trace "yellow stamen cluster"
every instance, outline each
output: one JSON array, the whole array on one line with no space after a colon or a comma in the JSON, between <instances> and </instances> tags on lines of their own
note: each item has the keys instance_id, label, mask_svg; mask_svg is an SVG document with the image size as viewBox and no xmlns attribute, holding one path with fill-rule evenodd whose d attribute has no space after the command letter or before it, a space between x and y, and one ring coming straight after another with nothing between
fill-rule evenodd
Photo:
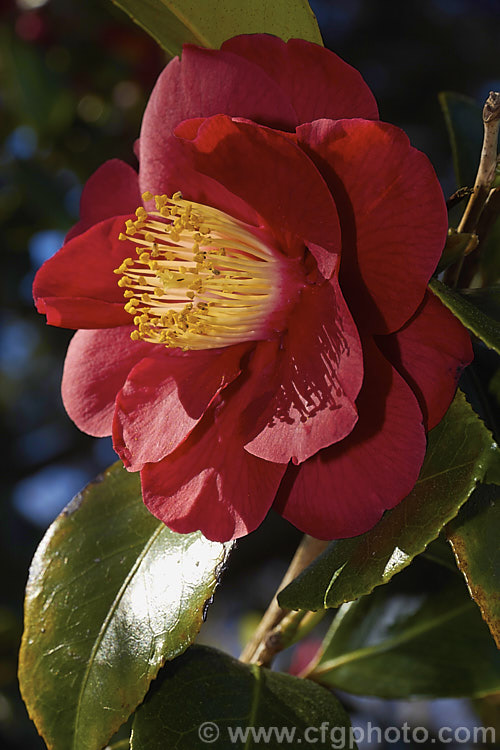
<instances>
[{"instance_id":1,"label":"yellow stamen cluster","mask_svg":"<svg viewBox=\"0 0 500 750\"><path fill-rule=\"evenodd\" d=\"M136 209L136 220L127 220L125 232L118 238L134 243L137 258L127 257L115 271L120 277L117 284L124 289L125 310L132 315L136 327L130 338L185 349L199 349L214 348L259 338L267 317L274 308L278 286L280 260L250 227L219 210L197 203L185 201L179 192L170 197L146 192L142 196L145 203L154 199L156 210Z\"/></svg>"}]
</instances>

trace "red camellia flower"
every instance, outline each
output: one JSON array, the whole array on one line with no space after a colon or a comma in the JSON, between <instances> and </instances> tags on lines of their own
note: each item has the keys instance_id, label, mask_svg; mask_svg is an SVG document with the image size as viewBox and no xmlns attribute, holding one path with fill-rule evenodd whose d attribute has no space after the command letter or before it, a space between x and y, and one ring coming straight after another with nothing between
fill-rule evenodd
<instances>
[{"instance_id":1,"label":"red camellia flower","mask_svg":"<svg viewBox=\"0 0 500 750\"><path fill-rule=\"evenodd\" d=\"M452 398L458 373L471 359L470 339L461 324L425 289L444 245L448 222L442 193L428 158L413 148L402 130L379 121L374 98L359 74L330 51L308 42L256 35L232 38L216 51L189 46L164 69L148 102L138 145L139 175L122 161L108 161L89 180L82 195L81 216L62 249L39 270L34 287L35 302L50 324L78 330L69 346L61 388L67 413L83 431L96 436L112 435L115 449L129 470L141 472L143 498L150 511L176 532L200 530L211 540L229 540L256 529L272 505L301 530L326 540L364 533L413 489L426 448L426 432L442 418Z\"/></svg>"}]
</instances>

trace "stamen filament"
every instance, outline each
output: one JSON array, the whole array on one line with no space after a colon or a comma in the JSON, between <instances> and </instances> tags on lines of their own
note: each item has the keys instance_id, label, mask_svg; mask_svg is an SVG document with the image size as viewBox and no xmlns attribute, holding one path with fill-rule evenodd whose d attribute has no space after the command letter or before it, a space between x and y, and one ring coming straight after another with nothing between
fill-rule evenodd
<instances>
[{"instance_id":1,"label":"stamen filament","mask_svg":"<svg viewBox=\"0 0 500 750\"><path fill-rule=\"evenodd\" d=\"M284 280L289 280L288 259L262 239L258 230L216 209L183 199L179 192L170 198L164 195L154 196L156 210L136 209L136 220L129 219L119 239L133 243L138 257L134 260L127 257L115 272L121 276L117 284L124 289L125 310L133 316L136 327L130 338L186 349L214 348L267 337L275 331L279 297ZM146 202L154 198L149 192L142 196Z\"/></svg>"}]
</instances>

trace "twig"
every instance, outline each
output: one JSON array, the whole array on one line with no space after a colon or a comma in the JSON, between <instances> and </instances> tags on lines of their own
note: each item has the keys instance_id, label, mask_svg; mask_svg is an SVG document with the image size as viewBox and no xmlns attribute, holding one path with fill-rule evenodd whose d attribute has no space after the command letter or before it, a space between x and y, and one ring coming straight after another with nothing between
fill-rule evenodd
<instances>
[{"instance_id":1,"label":"twig","mask_svg":"<svg viewBox=\"0 0 500 750\"><path fill-rule=\"evenodd\" d=\"M500 124L500 92L490 92L483 109L484 138L478 171L472 193L457 230L458 233L475 233L484 207L487 201L495 175L497 160L497 147ZM456 288L459 283L464 263L464 257L460 262L448 272L445 281Z\"/></svg>"},{"instance_id":2,"label":"twig","mask_svg":"<svg viewBox=\"0 0 500 750\"><path fill-rule=\"evenodd\" d=\"M251 639L242 652L240 660L247 663L254 663L266 666L270 664L275 655L292 642L294 636L303 618L309 613L305 610L291 611L280 607L277 600L277 594L293 580L328 546L329 542L316 539L310 536L305 535L294 556L289 567L260 623Z\"/></svg>"}]
</instances>

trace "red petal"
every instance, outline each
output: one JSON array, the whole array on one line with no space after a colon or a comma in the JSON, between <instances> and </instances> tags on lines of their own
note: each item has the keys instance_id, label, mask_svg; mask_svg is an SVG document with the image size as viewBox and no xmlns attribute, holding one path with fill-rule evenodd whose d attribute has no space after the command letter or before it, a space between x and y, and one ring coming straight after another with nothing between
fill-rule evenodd
<instances>
[{"instance_id":1,"label":"red petal","mask_svg":"<svg viewBox=\"0 0 500 750\"><path fill-rule=\"evenodd\" d=\"M129 372L139 360L147 356L154 350L155 345L144 342L133 342L130 338L131 326L100 330L81 330L76 332L70 343L65 362L62 383L62 396L65 408L70 417L82 431L97 437L111 435L115 399Z\"/></svg>"},{"instance_id":2,"label":"red petal","mask_svg":"<svg viewBox=\"0 0 500 750\"><path fill-rule=\"evenodd\" d=\"M273 385L274 394L267 406L256 410L265 425L258 435L245 446L249 452L267 460L284 463L291 459L296 463L301 463L321 449L340 441L351 432L357 420L356 400L363 380L363 358L359 336L338 286L338 282L335 277L331 283L306 289L290 320L288 333L285 337L275 365Z\"/></svg>"},{"instance_id":3,"label":"red petal","mask_svg":"<svg viewBox=\"0 0 500 750\"><path fill-rule=\"evenodd\" d=\"M151 356L141 360L131 371L116 400L116 407L113 424L113 439L114 447L128 469L135 471L142 469L145 463L155 463L177 448L199 421L215 396L240 374L240 360L247 346L233 346L222 350L212 349L185 353L160 347Z\"/></svg>"},{"instance_id":4,"label":"red petal","mask_svg":"<svg viewBox=\"0 0 500 750\"><path fill-rule=\"evenodd\" d=\"M224 114L246 118L278 127L293 130L296 124L296 116L286 96L274 82L257 66L232 53L212 50L186 45L181 60L176 58L170 62L161 74L153 90L144 115L140 138L140 186L155 193L171 192L171 146L170 137L178 124L186 119ZM186 188L178 185L174 190Z\"/></svg>"},{"instance_id":5,"label":"red petal","mask_svg":"<svg viewBox=\"0 0 500 750\"><path fill-rule=\"evenodd\" d=\"M196 170L215 179L255 209L282 241L285 253L291 234L319 245L328 251L338 253L340 245L340 232L336 209L328 189L313 163L291 139L277 132L250 123L236 122L225 116L217 116L205 120L200 126L195 139L179 141L189 155L191 162Z\"/></svg>"},{"instance_id":6,"label":"red petal","mask_svg":"<svg viewBox=\"0 0 500 750\"><path fill-rule=\"evenodd\" d=\"M371 340L363 341L365 356L365 382L357 402L359 413L359 421L352 433L344 441L319 453L301 466L288 498L281 502L279 512L301 530L321 539L334 539L358 535L370 529L380 518L384 510L394 507L411 491L417 479L423 460L426 444L421 412L417 400L408 385L380 353Z\"/></svg>"},{"instance_id":7,"label":"red petal","mask_svg":"<svg viewBox=\"0 0 500 750\"><path fill-rule=\"evenodd\" d=\"M300 39L292 39L286 43L276 37L269 35L241 35L224 42L221 49L232 52L261 67L276 82L292 104L299 122L303 123L322 118L336 119L358 117L369 119L378 119L378 109L373 95L358 71L326 48Z\"/></svg>"},{"instance_id":8,"label":"red petal","mask_svg":"<svg viewBox=\"0 0 500 750\"><path fill-rule=\"evenodd\" d=\"M66 241L82 233L95 224L111 217L134 213L136 208L142 204L136 171L126 163L118 159L114 159L106 162L93 173L84 186L80 203L80 220L68 233Z\"/></svg>"},{"instance_id":9,"label":"red petal","mask_svg":"<svg viewBox=\"0 0 500 750\"><path fill-rule=\"evenodd\" d=\"M184 443L174 452L157 464L147 464L141 472L144 501L151 512L175 531L186 533L200 529L208 539L223 541L245 535L256 528L266 516L287 465L271 463L255 457L244 450L245 432L243 425L249 400L254 396L254 375L269 365L274 348L261 343L256 350L248 371L218 396L203 418Z\"/></svg>"},{"instance_id":10,"label":"red petal","mask_svg":"<svg viewBox=\"0 0 500 750\"><path fill-rule=\"evenodd\" d=\"M455 393L459 376L463 369L472 361L473 353L470 336L464 327L440 301L431 293L427 292L423 303L413 318L398 332L386 337L379 337L377 343L383 353L411 386L419 399L428 431L439 423L449 407Z\"/></svg>"},{"instance_id":11,"label":"red petal","mask_svg":"<svg viewBox=\"0 0 500 750\"><path fill-rule=\"evenodd\" d=\"M119 241L118 237L130 215L104 220L68 242L51 258L45 262L36 275L33 287L33 294L38 311L47 315L48 324L70 328L107 328L129 324L132 318L124 309L123 291L117 284L119 277L113 272L127 256L136 251L129 243Z\"/></svg>"},{"instance_id":12,"label":"red petal","mask_svg":"<svg viewBox=\"0 0 500 750\"><path fill-rule=\"evenodd\" d=\"M367 330L379 333L388 333L398 329L409 319L423 299L427 283L438 262L445 241L447 229L447 213L441 189L431 165L423 154L411 147L405 134L397 128L386 123L358 120L332 122L323 120L298 128L298 137L321 171L331 190L338 209L342 230L341 288L357 323L362 324Z\"/></svg>"}]
</instances>

